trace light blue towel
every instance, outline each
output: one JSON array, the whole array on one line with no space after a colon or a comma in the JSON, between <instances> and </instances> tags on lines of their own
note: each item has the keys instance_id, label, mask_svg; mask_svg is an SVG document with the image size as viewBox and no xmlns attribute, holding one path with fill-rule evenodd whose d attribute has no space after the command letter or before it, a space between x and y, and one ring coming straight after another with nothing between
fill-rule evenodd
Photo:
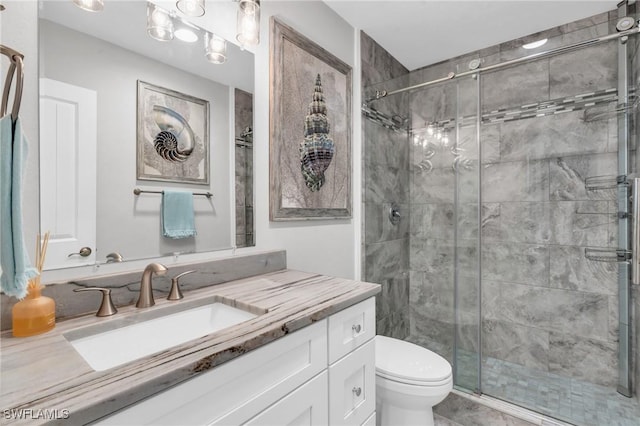
<instances>
[{"instance_id":1,"label":"light blue towel","mask_svg":"<svg viewBox=\"0 0 640 426\"><path fill-rule=\"evenodd\" d=\"M0 265L2 272L0 279L0 288L8 295L23 299L27 293L28 280L38 275L36 269L31 264L24 244L22 218L22 178L27 152L27 142L22 132L20 120L16 120L15 132L12 132L12 122L10 113L0 119Z\"/></svg>"},{"instance_id":2,"label":"light blue towel","mask_svg":"<svg viewBox=\"0 0 640 426\"><path fill-rule=\"evenodd\" d=\"M162 208L162 220L163 236L175 239L188 238L196 235L193 202L193 196L192 192L170 191L163 191Z\"/></svg>"}]
</instances>

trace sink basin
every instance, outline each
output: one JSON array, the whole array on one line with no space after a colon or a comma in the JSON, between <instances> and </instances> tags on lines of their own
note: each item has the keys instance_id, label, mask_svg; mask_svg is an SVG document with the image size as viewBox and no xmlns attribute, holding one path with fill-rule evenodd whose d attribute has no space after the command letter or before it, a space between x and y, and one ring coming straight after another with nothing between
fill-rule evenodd
<instances>
[{"instance_id":1,"label":"sink basin","mask_svg":"<svg viewBox=\"0 0 640 426\"><path fill-rule=\"evenodd\" d=\"M79 330L65 334L65 337L94 370L103 371L152 354L212 333L256 317L258 315L218 302L167 314L154 318L145 320L144 313L137 317L139 321L130 325L120 326L123 322L112 324L108 329L93 333L89 330ZM158 315L158 312L148 311L149 314ZM130 323L132 319L128 318L124 320Z\"/></svg>"}]
</instances>

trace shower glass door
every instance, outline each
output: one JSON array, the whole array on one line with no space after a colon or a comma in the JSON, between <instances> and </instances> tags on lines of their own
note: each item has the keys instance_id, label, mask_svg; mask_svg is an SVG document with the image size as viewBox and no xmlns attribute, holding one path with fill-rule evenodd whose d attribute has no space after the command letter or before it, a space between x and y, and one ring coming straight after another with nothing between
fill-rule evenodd
<instances>
[{"instance_id":1,"label":"shower glass door","mask_svg":"<svg viewBox=\"0 0 640 426\"><path fill-rule=\"evenodd\" d=\"M482 173L480 186L482 203L481 227L482 333L482 392L572 423L590 425L609 424L629 400L618 395L619 265L616 250L619 246L618 226L619 196L623 206L628 202L626 186L618 187L619 163L627 164L627 151L618 152L618 116L616 112L618 83L616 40L481 75L481 119Z\"/></svg>"},{"instance_id":2,"label":"shower glass door","mask_svg":"<svg viewBox=\"0 0 640 426\"><path fill-rule=\"evenodd\" d=\"M480 214L478 120L479 81L477 75L423 88L410 94L411 128L411 186L410 203L411 211L410 278L411 333L408 339L445 357L453 365L455 386L467 391L479 391L480 363L480 290L480 244L479 222ZM429 76L417 72L411 77L425 82Z\"/></svg>"}]
</instances>

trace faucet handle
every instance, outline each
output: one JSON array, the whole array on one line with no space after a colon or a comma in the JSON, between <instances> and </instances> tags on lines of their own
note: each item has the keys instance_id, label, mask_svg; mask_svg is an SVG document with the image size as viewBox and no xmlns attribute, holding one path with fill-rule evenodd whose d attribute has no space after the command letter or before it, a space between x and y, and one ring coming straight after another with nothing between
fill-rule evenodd
<instances>
[{"instance_id":1,"label":"faucet handle","mask_svg":"<svg viewBox=\"0 0 640 426\"><path fill-rule=\"evenodd\" d=\"M184 297L180 289L179 284L179 279L184 276L193 273L197 270L190 270L181 273L176 276L172 279L172 284L169 296L168 295L167 300L179 300Z\"/></svg>"},{"instance_id":2,"label":"faucet handle","mask_svg":"<svg viewBox=\"0 0 640 426\"><path fill-rule=\"evenodd\" d=\"M107 288L95 287L88 288L78 288L73 290L74 292L93 291L102 291L102 299L101 304L97 312L96 311L96 316L100 317L104 317L113 315L117 313L117 309L114 305L111 298L111 289Z\"/></svg>"}]
</instances>

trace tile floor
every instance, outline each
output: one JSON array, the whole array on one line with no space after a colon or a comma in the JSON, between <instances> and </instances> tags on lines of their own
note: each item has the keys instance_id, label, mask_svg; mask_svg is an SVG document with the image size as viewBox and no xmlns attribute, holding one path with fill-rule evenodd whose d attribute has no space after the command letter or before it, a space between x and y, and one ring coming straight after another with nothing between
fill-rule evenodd
<instances>
[{"instance_id":1,"label":"tile floor","mask_svg":"<svg viewBox=\"0 0 640 426\"><path fill-rule=\"evenodd\" d=\"M528 409L559 420L580 426L640 426L640 404L637 398L628 398L621 395L613 388L598 385L579 380L529 368L516 364L492 358L486 358L482 364L482 392L487 395ZM459 350L457 360L457 384L473 390L477 385L477 354ZM436 344L431 348L431 342L410 335L407 340L431 349L447 358L445 349ZM446 421L453 420L464 425L465 423L445 415L442 425L447 425ZM485 424L481 422L469 424Z\"/></svg>"},{"instance_id":2,"label":"tile floor","mask_svg":"<svg viewBox=\"0 0 640 426\"><path fill-rule=\"evenodd\" d=\"M617 393L615 389L598 385L575 379L523 367L519 365L488 357L483 364L483 392L488 395L508 401L540 413L581 426L640 426L640 404L637 399L625 397Z\"/></svg>"}]
</instances>

